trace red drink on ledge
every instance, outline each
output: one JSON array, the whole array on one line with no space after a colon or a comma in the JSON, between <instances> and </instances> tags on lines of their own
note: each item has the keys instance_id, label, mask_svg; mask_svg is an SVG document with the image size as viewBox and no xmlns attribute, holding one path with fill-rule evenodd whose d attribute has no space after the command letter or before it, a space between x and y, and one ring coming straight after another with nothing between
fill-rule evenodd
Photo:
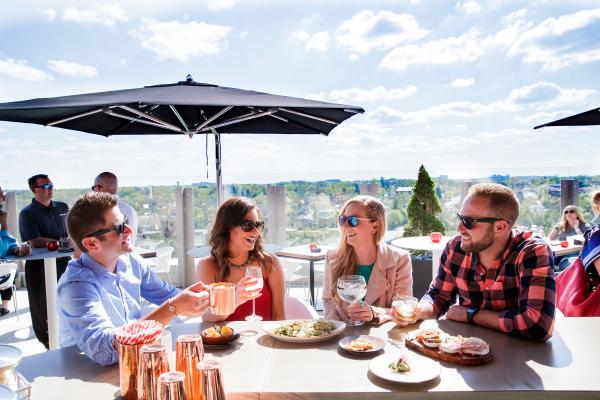
<instances>
[{"instance_id":1,"label":"red drink on ledge","mask_svg":"<svg viewBox=\"0 0 600 400\"><path fill-rule=\"evenodd\" d=\"M431 232L430 234L430 238L433 243L438 243L440 242L442 238L442 234L439 232Z\"/></svg>"}]
</instances>

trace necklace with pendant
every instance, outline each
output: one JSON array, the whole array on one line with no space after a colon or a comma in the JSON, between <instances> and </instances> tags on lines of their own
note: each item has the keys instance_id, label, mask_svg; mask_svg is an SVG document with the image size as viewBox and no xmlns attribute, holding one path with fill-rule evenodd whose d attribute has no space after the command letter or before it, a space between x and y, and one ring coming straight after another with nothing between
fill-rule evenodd
<instances>
[{"instance_id":1,"label":"necklace with pendant","mask_svg":"<svg viewBox=\"0 0 600 400\"><path fill-rule=\"evenodd\" d=\"M239 264L235 264L228 260L230 259L226 258L225 259L225 264L230 268L237 270L242 270L244 269L252 263L253 259L253 257L251 256L249 256L245 263Z\"/></svg>"}]
</instances>

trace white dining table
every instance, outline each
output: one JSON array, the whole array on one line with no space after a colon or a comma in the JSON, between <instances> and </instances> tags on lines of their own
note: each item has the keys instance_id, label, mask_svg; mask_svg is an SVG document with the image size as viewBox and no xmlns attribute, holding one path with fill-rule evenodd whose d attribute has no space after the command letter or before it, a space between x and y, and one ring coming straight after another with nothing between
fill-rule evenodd
<instances>
[{"instance_id":1,"label":"white dining table","mask_svg":"<svg viewBox=\"0 0 600 400\"><path fill-rule=\"evenodd\" d=\"M405 336L416 329L416 325L399 329L392 322L379 326L366 325L347 329L339 335L324 342L308 343L287 343L275 339L264 332L261 323L241 321L227 323L241 334L241 338L229 346L216 349L205 348L205 358L217 359L222 362L224 384L229 400L250 399L414 399L564 399L600 399L600 383L597 372L597 358L600 353L600 341L595 339L600 328L600 318L575 318L557 317L553 337L544 343L530 341L482 327L440 319L421 322L421 327L439 327L449 334L480 337L490 344L494 359L488 364L477 366L463 366L441 361L440 375L430 380L417 383L399 383L382 379L369 370L370 361L381 354L399 354L402 350L415 357L414 351L398 349L389 342L402 343ZM113 399L119 396L119 379L118 366L101 367L74 348L70 347L25 357L17 369L32 385L32 399ZM384 349L373 355L353 355L339 348L338 341L347 335L369 334L386 340ZM188 323L170 326L173 342L181 334L198 333L212 323ZM172 368L175 354L170 353Z\"/></svg>"},{"instance_id":2,"label":"white dining table","mask_svg":"<svg viewBox=\"0 0 600 400\"><path fill-rule=\"evenodd\" d=\"M66 252L50 251L45 248L32 248L32 254L24 257L8 256L5 258L12 261L25 260L44 260L45 285L48 325L49 349L55 349L59 348L59 320L57 298L57 276L56 259L59 258L73 256L73 251Z\"/></svg>"}]
</instances>

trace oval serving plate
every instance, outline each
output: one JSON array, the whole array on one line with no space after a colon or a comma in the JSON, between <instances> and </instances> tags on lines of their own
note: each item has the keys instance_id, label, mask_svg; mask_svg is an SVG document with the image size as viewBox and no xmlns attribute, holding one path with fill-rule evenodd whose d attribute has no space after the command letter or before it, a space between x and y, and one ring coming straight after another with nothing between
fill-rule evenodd
<instances>
[{"instance_id":1,"label":"oval serving plate","mask_svg":"<svg viewBox=\"0 0 600 400\"><path fill-rule=\"evenodd\" d=\"M270 336L278 340L287 342L306 343L324 341L329 339L339 334L346 328L346 324L342 321L328 320L285 320L283 321L270 321L262 323L262 329ZM274 330L283 325L302 321L310 322L317 321L327 321L332 322L335 326L334 330L327 334L316 336L287 336L274 333Z\"/></svg>"},{"instance_id":2,"label":"oval serving plate","mask_svg":"<svg viewBox=\"0 0 600 400\"><path fill-rule=\"evenodd\" d=\"M380 350L385 347L385 341L382 339L374 336L364 335L356 335L352 336L348 336L341 339L338 343L341 348L346 351L351 353L360 354L365 354L378 352ZM365 350L361 350L352 348L351 343L353 341L357 339L368 341L373 346L371 349Z\"/></svg>"}]
</instances>

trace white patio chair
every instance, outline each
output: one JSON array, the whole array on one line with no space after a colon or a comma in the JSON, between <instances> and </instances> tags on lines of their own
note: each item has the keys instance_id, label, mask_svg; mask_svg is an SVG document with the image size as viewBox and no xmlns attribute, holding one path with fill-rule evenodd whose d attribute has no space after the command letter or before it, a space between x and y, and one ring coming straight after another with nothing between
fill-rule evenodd
<instances>
[{"instance_id":1,"label":"white patio chair","mask_svg":"<svg viewBox=\"0 0 600 400\"><path fill-rule=\"evenodd\" d=\"M17 298L16 287L13 282L18 268L17 264L13 262L7 263L0 263L0 276L7 275L5 274L10 274L9 278L2 284L0 284L0 290L4 290L12 287L13 293L13 303L16 315L17 315L17 320L20 321Z\"/></svg>"},{"instance_id":2,"label":"white patio chair","mask_svg":"<svg viewBox=\"0 0 600 400\"><path fill-rule=\"evenodd\" d=\"M319 316L316 310L306 302L302 300L295 297L286 296L284 300L284 304L286 319L318 319Z\"/></svg>"},{"instance_id":3,"label":"white patio chair","mask_svg":"<svg viewBox=\"0 0 600 400\"><path fill-rule=\"evenodd\" d=\"M170 268L170 262L171 258L174 248L170 246L155 248L156 256L148 259L148 263L153 269L157 273L165 273L169 282L169 283L173 284L169 274Z\"/></svg>"}]
</instances>

